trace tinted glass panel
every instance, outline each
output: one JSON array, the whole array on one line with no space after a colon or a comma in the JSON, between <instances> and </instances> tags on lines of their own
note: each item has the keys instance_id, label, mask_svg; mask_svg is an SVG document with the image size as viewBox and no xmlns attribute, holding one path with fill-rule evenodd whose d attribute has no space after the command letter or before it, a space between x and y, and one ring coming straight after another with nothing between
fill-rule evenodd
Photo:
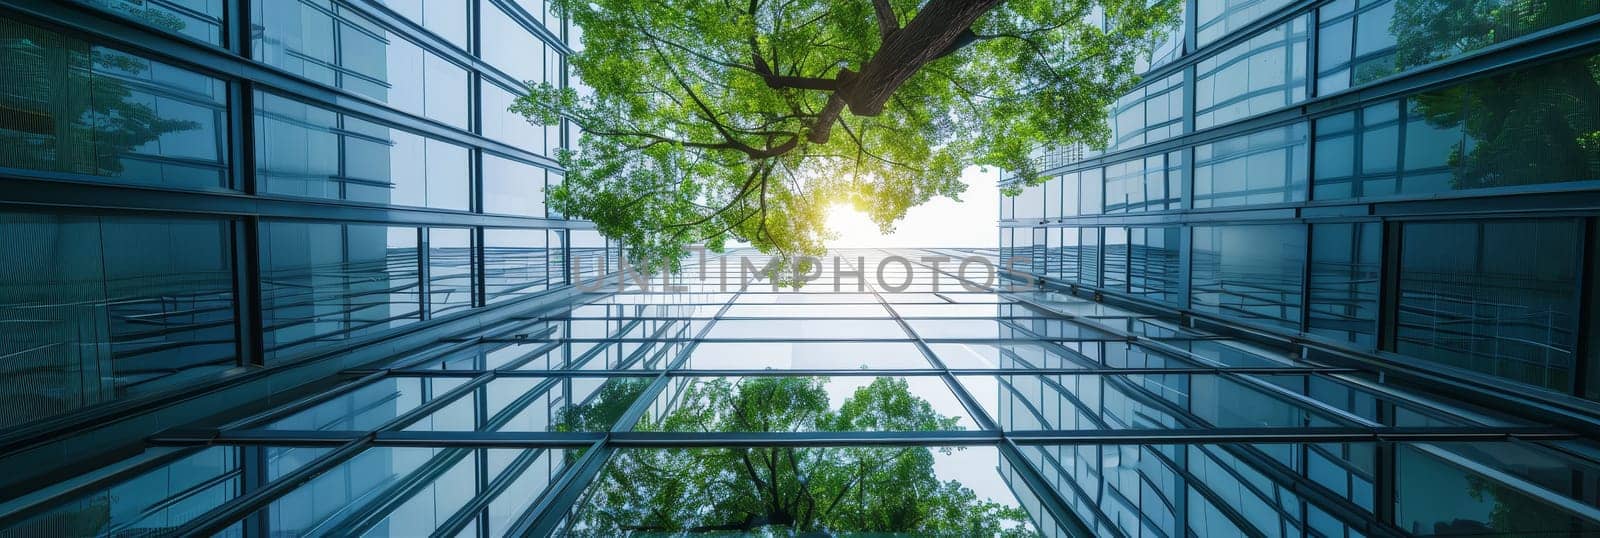
<instances>
[{"instance_id":1,"label":"tinted glass panel","mask_svg":"<svg viewBox=\"0 0 1600 538\"><path fill-rule=\"evenodd\" d=\"M224 0L74 0L74 1L108 11L159 29L193 38L214 45L222 45L223 27L225 20Z\"/></svg>"},{"instance_id":2,"label":"tinted glass panel","mask_svg":"<svg viewBox=\"0 0 1600 538\"><path fill-rule=\"evenodd\" d=\"M552 144L548 139L552 136L547 126L533 125L522 115L509 111L517 96L512 92L486 81L482 85L482 134L487 137L536 154L551 154L548 150ZM559 145L559 140L556 140L554 145Z\"/></svg>"},{"instance_id":3,"label":"tinted glass panel","mask_svg":"<svg viewBox=\"0 0 1600 538\"><path fill-rule=\"evenodd\" d=\"M1204 129L1262 113L1302 101L1307 97L1308 17L1302 16L1201 61L1196 66L1195 129Z\"/></svg>"},{"instance_id":4,"label":"tinted glass panel","mask_svg":"<svg viewBox=\"0 0 1600 538\"><path fill-rule=\"evenodd\" d=\"M0 167L69 174L119 183L164 187L216 189L229 187L226 152L227 98L223 81L50 31L0 18L0 64L5 73L0 78Z\"/></svg>"},{"instance_id":5,"label":"tinted glass panel","mask_svg":"<svg viewBox=\"0 0 1600 538\"><path fill-rule=\"evenodd\" d=\"M1306 124L1300 123L1289 126L1270 129L1196 147L1193 186L1194 207L1199 208L1296 202L1305 200L1309 163Z\"/></svg>"},{"instance_id":6,"label":"tinted glass panel","mask_svg":"<svg viewBox=\"0 0 1600 538\"><path fill-rule=\"evenodd\" d=\"M470 156L468 148L267 93L257 91L256 136L257 175L265 193L349 200L373 203L468 210L470 194Z\"/></svg>"},{"instance_id":7,"label":"tinted glass panel","mask_svg":"<svg viewBox=\"0 0 1600 538\"><path fill-rule=\"evenodd\" d=\"M473 239L471 229L431 228L428 232L428 299L430 311L434 315L471 308L475 300Z\"/></svg>"},{"instance_id":8,"label":"tinted glass panel","mask_svg":"<svg viewBox=\"0 0 1600 538\"><path fill-rule=\"evenodd\" d=\"M547 45L503 10L500 6L492 4L484 6L480 13L482 27L480 33L482 40L481 56L486 61L520 81L533 84L549 82L559 85L558 81L546 78L545 62Z\"/></svg>"},{"instance_id":9,"label":"tinted glass panel","mask_svg":"<svg viewBox=\"0 0 1600 538\"><path fill-rule=\"evenodd\" d=\"M561 266L558 253L560 246L558 242L547 243L547 234L546 230L526 229L491 229L484 229L485 289L488 301L492 303L543 291L553 284L560 284L558 277L552 283L552 276L560 274Z\"/></svg>"},{"instance_id":10,"label":"tinted glass panel","mask_svg":"<svg viewBox=\"0 0 1600 538\"><path fill-rule=\"evenodd\" d=\"M1129 292L1133 295L1165 303L1176 303L1182 300L1180 287L1180 246L1181 229L1176 227L1160 228L1131 228L1130 233L1129 258Z\"/></svg>"},{"instance_id":11,"label":"tinted glass panel","mask_svg":"<svg viewBox=\"0 0 1600 538\"><path fill-rule=\"evenodd\" d=\"M236 365L234 297L229 223L215 220L116 216L91 216L7 212L0 215L0 306L0 323L7 327L0 343L0 398L8 403L0 411L0 424L11 426L128 396L170 387L201 374L223 370Z\"/></svg>"},{"instance_id":12,"label":"tinted glass panel","mask_svg":"<svg viewBox=\"0 0 1600 538\"><path fill-rule=\"evenodd\" d=\"M468 2L463 0L379 0L384 4L409 19L423 26L434 33L442 37L463 50L468 48Z\"/></svg>"},{"instance_id":13,"label":"tinted glass panel","mask_svg":"<svg viewBox=\"0 0 1600 538\"><path fill-rule=\"evenodd\" d=\"M1312 226L1312 246L1309 287L1310 303L1310 332L1369 348L1376 346L1381 250L1381 225L1377 223L1356 224L1317 224Z\"/></svg>"},{"instance_id":14,"label":"tinted glass panel","mask_svg":"<svg viewBox=\"0 0 1600 538\"><path fill-rule=\"evenodd\" d=\"M174 453L151 469L63 503L43 513L1 530L0 534L9 537L40 536L123 536L168 534L206 511L237 497L242 486L238 449L231 447L210 447Z\"/></svg>"},{"instance_id":15,"label":"tinted glass panel","mask_svg":"<svg viewBox=\"0 0 1600 538\"><path fill-rule=\"evenodd\" d=\"M1191 306L1196 310L1291 328L1300 326L1302 270L1306 254L1306 227L1297 225L1198 227L1193 228Z\"/></svg>"},{"instance_id":16,"label":"tinted glass panel","mask_svg":"<svg viewBox=\"0 0 1600 538\"><path fill-rule=\"evenodd\" d=\"M1181 119L1183 111L1183 72L1153 82L1138 89L1119 99L1110 112L1110 119L1113 130L1113 139L1108 151L1135 147L1167 139L1182 133L1183 125Z\"/></svg>"},{"instance_id":17,"label":"tinted glass panel","mask_svg":"<svg viewBox=\"0 0 1600 538\"><path fill-rule=\"evenodd\" d=\"M260 35L254 36L253 48L261 61L314 81L345 89L389 104L398 109L464 129L468 126L468 75L465 69L424 49L411 41L358 14L351 8L335 2L328 6L313 1L253 2L253 19Z\"/></svg>"},{"instance_id":18,"label":"tinted glass panel","mask_svg":"<svg viewBox=\"0 0 1600 538\"><path fill-rule=\"evenodd\" d=\"M1571 387L1574 349L1576 276L1579 254L1579 226L1573 221L1449 223L1407 224L1404 229L1396 350L1401 353L1538 386L1565 391Z\"/></svg>"},{"instance_id":19,"label":"tinted glass panel","mask_svg":"<svg viewBox=\"0 0 1600 538\"><path fill-rule=\"evenodd\" d=\"M1418 67L1441 61L1599 13L1600 3L1589 0L1446 0L1435 1L1393 0L1363 3L1357 8L1355 0L1341 0L1323 9L1321 54L1319 91L1325 93L1363 84Z\"/></svg>"},{"instance_id":20,"label":"tinted glass panel","mask_svg":"<svg viewBox=\"0 0 1600 538\"><path fill-rule=\"evenodd\" d=\"M1252 22L1281 8L1290 4L1293 0L1198 0L1196 17L1198 29L1197 40L1201 47L1242 28Z\"/></svg>"},{"instance_id":21,"label":"tinted glass panel","mask_svg":"<svg viewBox=\"0 0 1600 538\"><path fill-rule=\"evenodd\" d=\"M1586 134L1600 130L1600 109L1593 105L1600 97L1600 88L1589 67L1595 55L1564 60L1412 96L1401 102L1384 103L1317 120L1317 196L1321 198L1421 194L1474 189L1523 187L1562 183L1591 182L1600 177L1600 168Z\"/></svg>"},{"instance_id":22,"label":"tinted glass panel","mask_svg":"<svg viewBox=\"0 0 1600 538\"><path fill-rule=\"evenodd\" d=\"M420 319L418 239L417 228L294 222L264 222L261 229L264 344L269 361L291 357L315 348L376 331L407 324Z\"/></svg>"}]
</instances>

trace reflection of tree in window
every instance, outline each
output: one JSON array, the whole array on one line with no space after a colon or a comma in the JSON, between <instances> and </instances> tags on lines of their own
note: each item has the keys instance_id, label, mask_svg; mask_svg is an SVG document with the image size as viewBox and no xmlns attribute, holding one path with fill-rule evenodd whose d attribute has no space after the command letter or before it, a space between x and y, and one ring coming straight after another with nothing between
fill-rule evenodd
<instances>
[{"instance_id":1,"label":"reflection of tree in window","mask_svg":"<svg viewBox=\"0 0 1600 538\"><path fill-rule=\"evenodd\" d=\"M625 450L613 457L573 518L578 534L609 535L637 532L716 532L790 529L801 532L908 532L965 535L1030 535L1024 510L981 498L955 480L940 482L933 471L934 449L923 447L784 447L774 448ZM695 432L880 431L956 430L958 418L940 416L929 402L912 394L906 381L882 377L858 389L835 410L830 410L825 377L759 377L734 381L727 379L698 380L684 388L671 412L644 420L636 429ZM590 403L568 409L561 417L565 429L582 431L613 423L648 384L643 379L609 384Z\"/></svg>"},{"instance_id":2,"label":"reflection of tree in window","mask_svg":"<svg viewBox=\"0 0 1600 538\"><path fill-rule=\"evenodd\" d=\"M101 8L161 29L176 33L181 33L188 26L182 19L170 12L140 3L129 2L124 0L81 0L88 4Z\"/></svg>"},{"instance_id":3,"label":"reflection of tree in window","mask_svg":"<svg viewBox=\"0 0 1600 538\"><path fill-rule=\"evenodd\" d=\"M1486 530L1509 535L1522 535L1548 533L1552 535L1576 534L1586 532L1577 529L1588 527L1566 513L1506 486L1475 475L1467 475L1468 495L1475 501L1492 503L1487 522L1459 520L1435 524L1434 533L1442 535L1463 534L1483 534Z\"/></svg>"},{"instance_id":4,"label":"reflection of tree in window","mask_svg":"<svg viewBox=\"0 0 1600 538\"><path fill-rule=\"evenodd\" d=\"M1411 158L1444 159L1452 174L1448 189L1468 189L1600 179L1600 55L1562 60L1413 97L1411 110L1440 132L1426 135L1430 137L1462 135L1459 141L1438 144L1440 155L1422 155L1407 148L1407 170L1413 169ZM1454 0L1443 6L1440 0L1399 0L1391 27L1397 37L1396 66L1413 66L1426 64L1497 43L1531 29L1547 28L1600 10L1600 2L1593 0L1555 0L1511 3L1503 0Z\"/></svg>"},{"instance_id":5,"label":"reflection of tree in window","mask_svg":"<svg viewBox=\"0 0 1600 538\"><path fill-rule=\"evenodd\" d=\"M0 87L0 166L28 169L111 176L123 173L123 157L169 133L200 128L197 122L162 118L153 107L138 100L129 84L105 72L139 73L149 68L147 61L42 29L0 19L0 64L6 72Z\"/></svg>"}]
</instances>

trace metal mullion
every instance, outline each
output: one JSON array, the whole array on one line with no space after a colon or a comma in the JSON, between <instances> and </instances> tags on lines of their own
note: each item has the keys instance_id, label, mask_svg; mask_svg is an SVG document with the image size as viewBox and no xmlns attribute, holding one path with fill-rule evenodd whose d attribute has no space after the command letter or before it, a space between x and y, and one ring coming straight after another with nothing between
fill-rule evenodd
<instances>
[{"instance_id":1,"label":"metal mullion","mask_svg":"<svg viewBox=\"0 0 1600 538\"><path fill-rule=\"evenodd\" d=\"M459 533L469 524L476 520L487 508L494 498L501 494L537 461L544 451L539 449L529 449L518 456L493 480L489 482L488 487L476 495L465 505L458 510L431 534L436 537L452 537Z\"/></svg>"},{"instance_id":2,"label":"metal mullion","mask_svg":"<svg viewBox=\"0 0 1600 538\"><path fill-rule=\"evenodd\" d=\"M616 449L610 441L619 433L629 431L653 404L654 400L666 387L668 380L665 372L682 364L692 353L696 346L695 340L691 339L689 343L672 362L658 374L611 428L606 438L599 441L584 454L579 463L564 474L559 485L547 490L537 503L517 520L508 534L520 536L539 536L551 534L579 496L595 478ZM739 295L735 293L722 307L714 318L701 329L696 338L702 337L714 327L718 318L732 306Z\"/></svg>"},{"instance_id":3,"label":"metal mullion","mask_svg":"<svg viewBox=\"0 0 1600 538\"><path fill-rule=\"evenodd\" d=\"M421 320L426 321L432 318L432 303L431 260L430 243L431 227L424 226L416 228L416 238L418 246L417 266L418 274L418 305Z\"/></svg>"},{"instance_id":4,"label":"metal mullion","mask_svg":"<svg viewBox=\"0 0 1600 538\"><path fill-rule=\"evenodd\" d=\"M1600 388L1591 385L1590 378L1595 367L1589 360L1595 342L1591 330L1596 324L1593 319L1596 313L1592 306L1596 292L1593 279L1597 266L1596 257L1600 252L1596 247L1597 235L1600 231L1600 227L1592 216L1578 220L1580 246L1574 297L1577 304L1573 310L1576 314L1573 321L1574 335L1572 379L1568 393L1581 398L1592 398L1594 392Z\"/></svg>"},{"instance_id":5,"label":"metal mullion","mask_svg":"<svg viewBox=\"0 0 1600 538\"><path fill-rule=\"evenodd\" d=\"M1051 512L1052 518L1063 524L1071 525L1074 536L1083 537L1098 536L1083 522L1082 517L1073 511L1053 485L1032 464L1021 451L1019 447L1009 440L998 445L999 451L1028 488L1040 501L1042 507ZM1107 531L1116 536L1126 536L1102 511L1098 501L1098 495L1092 497L1081 488L1080 484L1075 480L1065 480L1065 484L1087 500L1094 499L1088 507ZM1053 455L1041 452L1041 459L1046 460L1063 475L1070 476Z\"/></svg>"},{"instance_id":6,"label":"metal mullion","mask_svg":"<svg viewBox=\"0 0 1600 538\"><path fill-rule=\"evenodd\" d=\"M261 266L262 262L260 234L261 222L258 217L245 217L231 221L233 258L235 331L237 362L241 365L266 366L263 321L265 313L263 299Z\"/></svg>"},{"instance_id":7,"label":"metal mullion","mask_svg":"<svg viewBox=\"0 0 1600 538\"><path fill-rule=\"evenodd\" d=\"M495 378L495 373L491 371L469 380L463 384L435 397L408 411L374 428L373 431L393 431L403 429L442 408L457 401L463 397L468 397L479 388L483 386Z\"/></svg>"},{"instance_id":8,"label":"metal mullion","mask_svg":"<svg viewBox=\"0 0 1600 538\"><path fill-rule=\"evenodd\" d=\"M355 379L342 382L334 387L301 398L284 405L275 407L222 425L217 429L224 432L245 429L274 418L285 417L312 407L385 377L387 371L379 370L367 374Z\"/></svg>"},{"instance_id":9,"label":"metal mullion","mask_svg":"<svg viewBox=\"0 0 1600 538\"><path fill-rule=\"evenodd\" d=\"M370 436L345 443L341 447L322 455L303 466L282 476L258 489L235 498L196 517L172 532L176 536L210 536L220 533L232 524L268 507L273 501L366 450L370 444Z\"/></svg>"},{"instance_id":10,"label":"metal mullion","mask_svg":"<svg viewBox=\"0 0 1600 538\"><path fill-rule=\"evenodd\" d=\"M929 362L937 369L942 371L941 379L978 425L981 430L999 433L1001 429L976 400L958 381L950 372L949 368L931 349L918 333L908 324L874 286L869 286L869 290L905 333L913 338L913 343ZM1035 492L1042 498L1048 494ZM865 271L864 267L858 270ZM919 261L918 264L926 266Z\"/></svg>"}]
</instances>

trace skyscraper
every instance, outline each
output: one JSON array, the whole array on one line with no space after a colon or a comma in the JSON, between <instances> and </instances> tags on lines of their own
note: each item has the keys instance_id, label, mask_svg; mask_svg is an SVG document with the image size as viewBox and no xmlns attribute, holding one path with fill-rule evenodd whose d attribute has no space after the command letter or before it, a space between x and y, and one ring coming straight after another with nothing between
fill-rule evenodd
<instances>
[{"instance_id":1,"label":"skyscraper","mask_svg":"<svg viewBox=\"0 0 1600 538\"><path fill-rule=\"evenodd\" d=\"M1110 148L1067 147L1039 154L1048 181L1002 201L999 248L845 249L785 275L761 274L768 257L747 250L690 259L678 275L632 274L617 243L544 207L544 191L564 178L554 154L577 137L571 126L539 127L506 110L532 84L576 87L563 61L582 35L543 0L0 0L0 404L0 536L425 536L887 533L963 536L1579 536L1600 533L1593 354L1597 154L1600 4L1586 0L1187 0L1184 21L1152 55L1140 86L1112 107Z\"/></svg>"}]
</instances>

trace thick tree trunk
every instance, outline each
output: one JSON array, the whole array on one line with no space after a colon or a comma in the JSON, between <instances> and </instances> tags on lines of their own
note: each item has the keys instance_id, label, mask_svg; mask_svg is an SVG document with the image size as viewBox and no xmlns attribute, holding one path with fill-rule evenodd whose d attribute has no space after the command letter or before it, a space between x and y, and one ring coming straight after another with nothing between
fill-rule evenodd
<instances>
[{"instance_id":1,"label":"thick tree trunk","mask_svg":"<svg viewBox=\"0 0 1600 538\"><path fill-rule=\"evenodd\" d=\"M901 85L926 64L947 53L951 45L965 33L980 16L1001 4L1004 0L932 0L905 27L891 35L858 73L843 82L840 92L853 114L867 116L878 115L889 98Z\"/></svg>"},{"instance_id":2,"label":"thick tree trunk","mask_svg":"<svg viewBox=\"0 0 1600 538\"><path fill-rule=\"evenodd\" d=\"M819 116L808 138L815 143L825 143L839 114L846 104L853 115L874 116L882 113L885 104L898 88L928 63L950 53L958 42L970 43L970 28L979 17L1001 4L1005 0L930 0L905 27L886 34L883 42L870 60L857 72L843 69L837 77L839 86Z\"/></svg>"}]
</instances>

